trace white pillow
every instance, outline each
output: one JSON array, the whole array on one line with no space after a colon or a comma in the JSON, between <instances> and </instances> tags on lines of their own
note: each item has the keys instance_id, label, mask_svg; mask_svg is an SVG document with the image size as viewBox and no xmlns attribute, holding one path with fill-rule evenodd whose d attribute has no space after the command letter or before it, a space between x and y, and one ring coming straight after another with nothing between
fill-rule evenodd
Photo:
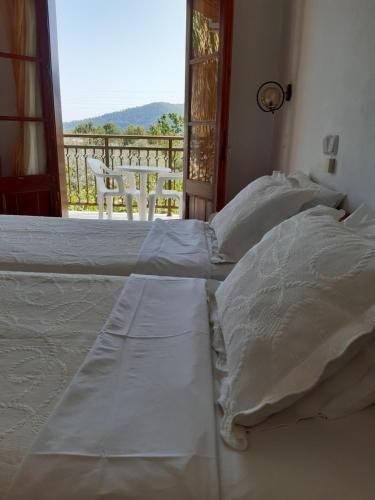
<instances>
[{"instance_id":1,"label":"white pillow","mask_svg":"<svg viewBox=\"0 0 375 500\"><path fill-rule=\"evenodd\" d=\"M242 426L254 426L272 414L288 407L340 367L340 361L355 342L373 331L375 324L375 242L373 238L363 236L336 222L341 212L325 207L316 207L293 217L273 229L243 257L217 291L218 313L226 352L227 378L222 387L220 402L224 412L221 429L222 436L233 448L244 449L248 445Z\"/></svg>"},{"instance_id":2,"label":"white pillow","mask_svg":"<svg viewBox=\"0 0 375 500\"><path fill-rule=\"evenodd\" d=\"M362 410L375 402L375 339L371 338L370 342L366 339L361 349L359 340L353 347L355 354L349 352L344 356L350 359L335 373L320 383L294 404L282 411L273 415L256 429L263 430L293 424L300 420L319 417L326 419L334 419L347 416L354 412Z\"/></svg>"},{"instance_id":3,"label":"white pillow","mask_svg":"<svg viewBox=\"0 0 375 500\"><path fill-rule=\"evenodd\" d=\"M219 255L221 259L230 262L237 262L246 252L250 248L258 242L267 231L286 219L298 213L303 205L314 198L315 190L301 188L284 176L265 176L259 178L247 186L214 217L210 224L214 231L217 239Z\"/></svg>"},{"instance_id":4,"label":"white pillow","mask_svg":"<svg viewBox=\"0 0 375 500\"><path fill-rule=\"evenodd\" d=\"M330 207L337 207L343 200L345 196L344 194L328 188L323 186L318 183L313 181L309 176L301 172L297 172L289 176L289 179L296 181L301 188L306 188L314 190L315 192L314 198L303 206L302 209L304 210L318 205L322 205Z\"/></svg>"},{"instance_id":5,"label":"white pillow","mask_svg":"<svg viewBox=\"0 0 375 500\"><path fill-rule=\"evenodd\" d=\"M360 231L365 234L375 235L375 213L364 204L363 204L355 210L350 216L343 221L343 224L348 227L351 227L358 231Z\"/></svg>"}]
</instances>

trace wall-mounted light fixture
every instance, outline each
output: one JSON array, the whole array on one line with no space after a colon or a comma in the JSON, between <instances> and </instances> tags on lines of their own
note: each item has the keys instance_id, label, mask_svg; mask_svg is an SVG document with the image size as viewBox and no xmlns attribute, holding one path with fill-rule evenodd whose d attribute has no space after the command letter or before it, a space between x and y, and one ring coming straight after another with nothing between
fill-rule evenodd
<instances>
[{"instance_id":1,"label":"wall-mounted light fixture","mask_svg":"<svg viewBox=\"0 0 375 500\"><path fill-rule=\"evenodd\" d=\"M286 88L284 89L281 84L275 81L267 81L261 85L258 89L257 94L257 103L260 109L265 112L269 112L274 113L282 107L285 101L290 101L292 96L292 85L288 84Z\"/></svg>"}]
</instances>

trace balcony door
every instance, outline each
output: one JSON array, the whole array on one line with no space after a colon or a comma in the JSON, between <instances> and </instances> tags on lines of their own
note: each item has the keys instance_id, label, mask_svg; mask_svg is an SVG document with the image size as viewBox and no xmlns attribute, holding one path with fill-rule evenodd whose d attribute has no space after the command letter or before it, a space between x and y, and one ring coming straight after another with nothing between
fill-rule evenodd
<instances>
[{"instance_id":1,"label":"balcony door","mask_svg":"<svg viewBox=\"0 0 375 500\"><path fill-rule=\"evenodd\" d=\"M64 173L62 124L61 120L54 2L50 0L0 0L0 70L2 82L0 96L0 214L60 216L64 213L61 201L65 183Z\"/></svg>"},{"instance_id":2,"label":"balcony door","mask_svg":"<svg viewBox=\"0 0 375 500\"><path fill-rule=\"evenodd\" d=\"M187 45L186 68L184 176L185 202L185 217L206 220L210 214L223 206L225 197L225 181L227 137L229 106L229 91L233 11L233 0L187 0Z\"/></svg>"}]
</instances>

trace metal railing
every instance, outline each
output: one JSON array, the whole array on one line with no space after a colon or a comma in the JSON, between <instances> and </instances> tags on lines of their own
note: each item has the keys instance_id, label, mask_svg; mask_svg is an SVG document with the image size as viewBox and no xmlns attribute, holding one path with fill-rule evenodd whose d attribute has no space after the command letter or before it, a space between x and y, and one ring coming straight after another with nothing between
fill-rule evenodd
<instances>
[{"instance_id":1,"label":"metal railing","mask_svg":"<svg viewBox=\"0 0 375 500\"><path fill-rule=\"evenodd\" d=\"M176 172L182 171L183 165L183 136L178 136L132 135L64 134L65 163L68 204L70 210L98 210L97 193L95 178L87 164L87 158L96 158L104 162L111 169L121 165L143 165L167 167ZM170 215L177 210L176 202L172 200L165 200L159 199L156 207L157 211ZM114 198L114 209L118 211L125 211L125 200L118 198ZM149 174L148 179L148 190L155 189L157 175ZM182 190L182 181L169 182L169 189ZM137 210L136 203L133 209Z\"/></svg>"}]
</instances>

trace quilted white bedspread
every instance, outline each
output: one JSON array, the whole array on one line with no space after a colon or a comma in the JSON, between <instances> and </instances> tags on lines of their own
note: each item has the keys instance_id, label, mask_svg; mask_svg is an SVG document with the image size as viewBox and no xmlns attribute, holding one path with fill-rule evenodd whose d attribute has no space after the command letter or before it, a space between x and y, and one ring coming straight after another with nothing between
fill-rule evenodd
<instances>
[{"instance_id":1,"label":"quilted white bedspread","mask_svg":"<svg viewBox=\"0 0 375 500\"><path fill-rule=\"evenodd\" d=\"M118 277L105 277L31 274L23 273L0 272L0 475L0 498L2 498L18 467L38 432L52 411L98 335L119 295L125 280Z\"/></svg>"},{"instance_id":2,"label":"quilted white bedspread","mask_svg":"<svg viewBox=\"0 0 375 500\"><path fill-rule=\"evenodd\" d=\"M151 222L115 221L106 221L52 218L44 217L0 216L0 269L18 271L93 274L98 274L128 276L134 269L139 250L152 224Z\"/></svg>"}]
</instances>

